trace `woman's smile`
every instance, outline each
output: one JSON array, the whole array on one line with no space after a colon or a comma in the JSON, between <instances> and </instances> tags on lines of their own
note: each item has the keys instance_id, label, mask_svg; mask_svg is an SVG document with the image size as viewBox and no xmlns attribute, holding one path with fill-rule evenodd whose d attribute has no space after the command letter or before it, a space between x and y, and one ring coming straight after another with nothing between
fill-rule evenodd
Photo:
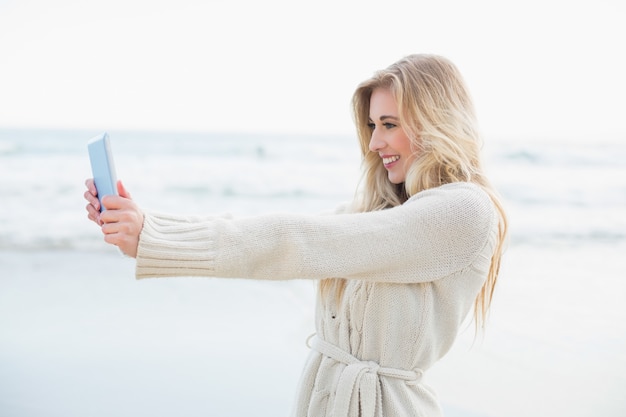
<instances>
[{"instance_id":1,"label":"woman's smile","mask_svg":"<svg viewBox=\"0 0 626 417\"><path fill-rule=\"evenodd\" d=\"M395 166L397 161L401 158L400 157L399 155L388 156L386 155L382 155L381 157L383 161L385 168L390 169L394 166Z\"/></svg>"}]
</instances>

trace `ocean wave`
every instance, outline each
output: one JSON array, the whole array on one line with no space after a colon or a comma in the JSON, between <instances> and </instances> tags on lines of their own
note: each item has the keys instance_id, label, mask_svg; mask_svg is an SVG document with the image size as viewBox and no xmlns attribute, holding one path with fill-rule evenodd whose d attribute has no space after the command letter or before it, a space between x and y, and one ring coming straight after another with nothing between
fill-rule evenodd
<instances>
[{"instance_id":1,"label":"ocean wave","mask_svg":"<svg viewBox=\"0 0 626 417\"><path fill-rule=\"evenodd\" d=\"M18 153L20 148L17 143L10 141L4 140L0 140L0 155L10 155Z\"/></svg>"},{"instance_id":2,"label":"ocean wave","mask_svg":"<svg viewBox=\"0 0 626 417\"><path fill-rule=\"evenodd\" d=\"M274 189L269 188L263 189L255 189L243 187L229 186L215 187L199 185L189 186L172 185L164 187L162 193L170 198L175 198L176 195L186 196L190 196L198 198L209 198L212 196L222 198L248 199L255 200L297 199L330 200L338 198L346 199L346 194L338 190L317 190L310 188L288 188L278 187Z\"/></svg>"},{"instance_id":3,"label":"ocean wave","mask_svg":"<svg viewBox=\"0 0 626 417\"><path fill-rule=\"evenodd\" d=\"M525 144L518 144L504 143L490 156L494 162L510 165L554 167L626 167L626 141L614 141L616 142L599 144L591 143L573 145L561 144L537 144L533 143Z\"/></svg>"},{"instance_id":4,"label":"ocean wave","mask_svg":"<svg viewBox=\"0 0 626 417\"><path fill-rule=\"evenodd\" d=\"M592 244L597 245L610 244L608 245L622 244L626 244L626 233L621 232L601 231L591 231L586 233L580 232L560 232L542 234L532 233L512 233L510 237L510 246L525 245L544 246L549 247L556 246L560 247L569 245L580 246Z\"/></svg>"},{"instance_id":5,"label":"ocean wave","mask_svg":"<svg viewBox=\"0 0 626 417\"><path fill-rule=\"evenodd\" d=\"M10 239L0 236L0 251L58 251L77 250L104 251L111 248L103 240L97 232L93 237L87 237L81 236L71 237L55 238L51 236L40 235L30 236L23 236L19 239Z\"/></svg>"}]
</instances>

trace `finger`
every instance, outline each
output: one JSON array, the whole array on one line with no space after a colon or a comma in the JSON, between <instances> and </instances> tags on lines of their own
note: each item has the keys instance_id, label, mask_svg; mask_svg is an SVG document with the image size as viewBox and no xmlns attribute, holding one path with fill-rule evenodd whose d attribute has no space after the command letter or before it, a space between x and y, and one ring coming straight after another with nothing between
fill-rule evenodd
<instances>
[{"instance_id":1,"label":"finger","mask_svg":"<svg viewBox=\"0 0 626 417\"><path fill-rule=\"evenodd\" d=\"M86 212L87 210L87 215L89 219L95 221L96 219L96 215L94 207L90 204L88 204L85 206Z\"/></svg>"},{"instance_id":2,"label":"finger","mask_svg":"<svg viewBox=\"0 0 626 417\"><path fill-rule=\"evenodd\" d=\"M111 206L107 206L107 198L103 199L104 207L107 209L99 215L102 224L117 223L120 221L120 215L119 210L111 208Z\"/></svg>"},{"instance_id":3,"label":"finger","mask_svg":"<svg viewBox=\"0 0 626 417\"><path fill-rule=\"evenodd\" d=\"M108 209L100 214L100 219L104 224L115 223L124 224L133 222L133 211L126 205L124 203L129 201L122 198L114 196L108 197L108 196L103 199L103 205ZM117 204L119 199L123 204Z\"/></svg>"},{"instance_id":4,"label":"finger","mask_svg":"<svg viewBox=\"0 0 626 417\"><path fill-rule=\"evenodd\" d=\"M87 216L89 220L94 222L95 223L99 226L102 226L103 224L102 222L96 214L95 218L93 215L89 214Z\"/></svg>"},{"instance_id":5,"label":"finger","mask_svg":"<svg viewBox=\"0 0 626 417\"><path fill-rule=\"evenodd\" d=\"M86 209L88 213L88 218L93 221L99 225L103 225L100 219L100 212L96 209L90 204L86 205Z\"/></svg>"},{"instance_id":6,"label":"finger","mask_svg":"<svg viewBox=\"0 0 626 417\"><path fill-rule=\"evenodd\" d=\"M102 198L102 204L106 210L117 210L129 207L129 200L123 197L114 195L107 195Z\"/></svg>"},{"instance_id":7,"label":"finger","mask_svg":"<svg viewBox=\"0 0 626 417\"><path fill-rule=\"evenodd\" d=\"M88 201L90 205L94 207L95 210L99 211L100 209L100 203L97 197L93 196L88 190L84 194L84 199Z\"/></svg>"},{"instance_id":8,"label":"finger","mask_svg":"<svg viewBox=\"0 0 626 417\"><path fill-rule=\"evenodd\" d=\"M112 232L104 235L104 241L107 243L112 244L118 247L121 251L127 255L132 257L136 257L138 241L131 236L125 233L119 232Z\"/></svg>"},{"instance_id":9,"label":"finger","mask_svg":"<svg viewBox=\"0 0 626 417\"><path fill-rule=\"evenodd\" d=\"M97 196L97 190L93 178L88 178L85 182L85 184L90 194L91 193L93 196Z\"/></svg>"},{"instance_id":10,"label":"finger","mask_svg":"<svg viewBox=\"0 0 626 417\"><path fill-rule=\"evenodd\" d=\"M132 198L129 191L126 189L121 180L118 180L117 184L118 194L122 197L129 199L133 199Z\"/></svg>"},{"instance_id":11,"label":"finger","mask_svg":"<svg viewBox=\"0 0 626 417\"><path fill-rule=\"evenodd\" d=\"M117 222L103 222L103 224L101 227L101 229L104 235L108 235L117 234L120 232L120 229Z\"/></svg>"},{"instance_id":12,"label":"finger","mask_svg":"<svg viewBox=\"0 0 626 417\"><path fill-rule=\"evenodd\" d=\"M117 246L121 248L121 247L123 240L123 235L119 233L106 233L108 234L104 234L104 241L109 244L111 244Z\"/></svg>"}]
</instances>

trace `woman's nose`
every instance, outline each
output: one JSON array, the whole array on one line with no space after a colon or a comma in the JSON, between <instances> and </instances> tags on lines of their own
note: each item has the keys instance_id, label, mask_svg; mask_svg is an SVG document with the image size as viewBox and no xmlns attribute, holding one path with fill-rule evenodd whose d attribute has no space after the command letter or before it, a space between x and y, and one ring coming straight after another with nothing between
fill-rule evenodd
<instances>
[{"instance_id":1,"label":"woman's nose","mask_svg":"<svg viewBox=\"0 0 626 417\"><path fill-rule=\"evenodd\" d=\"M385 143L377 133L375 128L370 139L369 146L369 150L372 152L377 152L385 147Z\"/></svg>"}]
</instances>

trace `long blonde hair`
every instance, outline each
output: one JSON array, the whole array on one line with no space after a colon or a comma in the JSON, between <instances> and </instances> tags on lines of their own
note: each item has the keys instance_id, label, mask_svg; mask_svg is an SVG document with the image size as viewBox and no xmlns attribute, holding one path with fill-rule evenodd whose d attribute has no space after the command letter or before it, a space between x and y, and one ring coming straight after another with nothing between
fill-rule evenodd
<instances>
[{"instance_id":1,"label":"long blonde hair","mask_svg":"<svg viewBox=\"0 0 626 417\"><path fill-rule=\"evenodd\" d=\"M507 218L498 195L485 176L480 159L481 139L478 130L474 107L462 76L454 64L447 59L436 55L417 54L405 57L383 70L377 72L369 79L359 85L353 95L352 104L354 117L362 154L362 180L355 211L360 212L379 210L400 205L412 196L424 190L455 182L471 182L477 184L489 194L499 214L498 240L492 259L487 279L474 303L474 316L476 328L484 328L499 272L507 230ZM372 134L369 115L370 100L373 90L379 88L389 89L395 99L402 126L417 154L407 173L404 184L391 183L377 153L369 151L369 145ZM325 279L320 282L320 294L325 297L334 294L340 301L345 287L345 279Z\"/></svg>"}]
</instances>

